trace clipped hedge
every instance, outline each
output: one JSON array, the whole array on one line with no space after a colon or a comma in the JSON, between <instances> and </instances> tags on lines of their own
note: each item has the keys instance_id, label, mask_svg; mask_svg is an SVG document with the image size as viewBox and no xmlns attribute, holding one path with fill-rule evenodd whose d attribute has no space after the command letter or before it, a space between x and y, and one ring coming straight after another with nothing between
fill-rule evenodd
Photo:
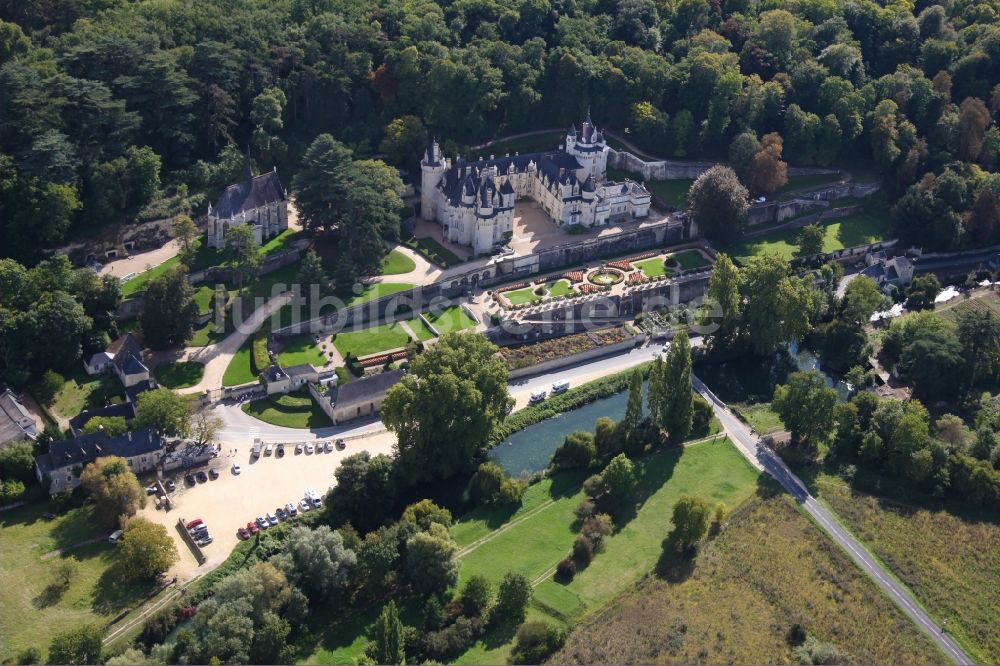
<instances>
[{"instance_id":1,"label":"clipped hedge","mask_svg":"<svg viewBox=\"0 0 1000 666\"><path fill-rule=\"evenodd\" d=\"M264 371L270 364L270 357L268 351L268 338L265 336L255 336L252 343L252 354L253 372L255 375Z\"/></svg>"},{"instance_id":2,"label":"clipped hedge","mask_svg":"<svg viewBox=\"0 0 1000 666\"><path fill-rule=\"evenodd\" d=\"M493 446L513 434L529 426L599 399L607 397L628 389L630 384L632 373L638 368L647 378L653 362L646 362L628 370L591 381L580 386L571 388L564 393L551 397L536 405L529 406L510 415L494 429L490 439Z\"/></svg>"}]
</instances>

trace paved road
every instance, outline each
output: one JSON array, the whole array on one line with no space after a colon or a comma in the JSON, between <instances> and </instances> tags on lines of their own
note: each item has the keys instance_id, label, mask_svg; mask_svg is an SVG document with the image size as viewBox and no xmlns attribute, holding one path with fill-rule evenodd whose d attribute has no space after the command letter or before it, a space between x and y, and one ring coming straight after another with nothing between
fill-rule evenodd
<instances>
[{"instance_id":1,"label":"paved road","mask_svg":"<svg viewBox=\"0 0 1000 666\"><path fill-rule=\"evenodd\" d=\"M852 534L842 527L834 513L811 496L807 488L772 450L767 446L741 421L698 378L692 377L694 388L713 405L715 412L731 439L754 466L765 471L777 480L787 492L791 493L813 519L849 556L928 636L954 663L962 665L975 663L927 614L918 604L910 592L893 577L864 547Z\"/></svg>"}]
</instances>

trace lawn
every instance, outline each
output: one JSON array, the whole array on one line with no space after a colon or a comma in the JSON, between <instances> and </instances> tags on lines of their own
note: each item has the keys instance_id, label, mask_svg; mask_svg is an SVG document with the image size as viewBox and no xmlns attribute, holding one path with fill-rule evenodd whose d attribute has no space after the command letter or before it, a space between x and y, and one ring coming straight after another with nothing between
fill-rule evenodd
<instances>
[{"instance_id":1,"label":"lawn","mask_svg":"<svg viewBox=\"0 0 1000 666\"><path fill-rule=\"evenodd\" d=\"M409 336L398 323L392 323L355 331L338 333L334 341L334 345L340 354L345 358L350 353L360 357L406 346Z\"/></svg>"},{"instance_id":2,"label":"lawn","mask_svg":"<svg viewBox=\"0 0 1000 666\"><path fill-rule=\"evenodd\" d=\"M520 305L525 303L529 303L542 300L545 296L536 294L535 291L538 287L537 284L520 289L508 291L502 293L510 302L513 305Z\"/></svg>"},{"instance_id":3,"label":"lawn","mask_svg":"<svg viewBox=\"0 0 1000 666\"><path fill-rule=\"evenodd\" d=\"M694 181L690 179L667 180L663 181L645 179L640 175L613 168L607 168L607 175L609 179L619 181L627 178L638 181L643 182L647 188L657 195L669 205L679 209L686 208L688 191Z\"/></svg>"},{"instance_id":4,"label":"lawn","mask_svg":"<svg viewBox=\"0 0 1000 666\"><path fill-rule=\"evenodd\" d=\"M476 326L477 322L472 318L459 306L452 306L436 314L430 313L424 314L431 324L440 334L472 328Z\"/></svg>"},{"instance_id":5,"label":"lawn","mask_svg":"<svg viewBox=\"0 0 1000 666\"><path fill-rule=\"evenodd\" d=\"M574 510L584 495L577 483L583 476L578 472L566 478L561 473L531 489L520 509L504 521L494 510L474 511L457 523L452 532L462 549L460 583L477 574L497 583L508 570L524 574L537 586L533 607L538 615L556 623L574 623L589 613L599 609L655 568L662 551L662 542L670 528L669 512L680 495L698 495L714 506L718 501L735 508L753 494L757 486L758 474L725 439L677 449L670 449L634 460L638 479L636 508L633 516L617 526L616 532L606 540L605 550L567 586L550 580L556 564L569 553L576 535ZM475 652L475 660L487 663L503 663L508 645L500 645Z\"/></svg>"},{"instance_id":6,"label":"lawn","mask_svg":"<svg viewBox=\"0 0 1000 666\"><path fill-rule=\"evenodd\" d=\"M85 409L90 409L103 406L111 402L121 402L124 398L124 391L118 379L113 375L101 375L92 377L86 374L82 367L78 367L72 374L66 377L63 385L56 393L51 407L60 415L66 418L72 418Z\"/></svg>"},{"instance_id":7,"label":"lawn","mask_svg":"<svg viewBox=\"0 0 1000 666\"><path fill-rule=\"evenodd\" d=\"M253 336L250 336L233 356L224 373L223 378L223 386L235 386L252 382L257 380L257 376L253 371L251 366L252 360L252 344Z\"/></svg>"},{"instance_id":8,"label":"lawn","mask_svg":"<svg viewBox=\"0 0 1000 666\"><path fill-rule=\"evenodd\" d=\"M277 362L283 367L288 367L305 364L311 365L321 369L328 361L310 334L303 334L281 339L282 350L277 355Z\"/></svg>"},{"instance_id":9,"label":"lawn","mask_svg":"<svg viewBox=\"0 0 1000 666\"><path fill-rule=\"evenodd\" d=\"M263 255L273 254L289 248L292 243L306 236L306 232L292 229L287 229L262 245L260 249Z\"/></svg>"},{"instance_id":10,"label":"lawn","mask_svg":"<svg viewBox=\"0 0 1000 666\"><path fill-rule=\"evenodd\" d=\"M565 138L565 131L553 131L527 137L500 141L488 147L475 151L477 156L487 157L491 155L500 156L506 154L539 152L554 150Z\"/></svg>"},{"instance_id":11,"label":"lawn","mask_svg":"<svg viewBox=\"0 0 1000 666\"><path fill-rule=\"evenodd\" d=\"M417 285L405 283L389 283L377 282L365 286L364 290L360 293L347 300L345 304L348 307L412 289Z\"/></svg>"},{"instance_id":12,"label":"lawn","mask_svg":"<svg viewBox=\"0 0 1000 666\"><path fill-rule=\"evenodd\" d=\"M770 403L743 404L734 405L735 412L754 429L759 434L770 434L784 430L784 426L779 416L771 408Z\"/></svg>"},{"instance_id":13,"label":"lawn","mask_svg":"<svg viewBox=\"0 0 1000 666\"><path fill-rule=\"evenodd\" d=\"M216 292L215 288L207 285L202 285L195 291L194 300L198 308L199 314L208 314L213 312L213 298ZM224 291L223 300L227 296Z\"/></svg>"},{"instance_id":14,"label":"lawn","mask_svg":"<svg viewBox=\"0 0 1000 666\"><path fill-rule=\"evenodd\" d=\"M685 250L668 257L678 262L682 270L687 270L706 267L711 265L711 261L700 252L696 250Z\"/></svg>"},{"instance_id":15,"label":"lawn","mask_svg":"<svg viewBox=\"0 0 1000 666\"><path fill-rule=\"evenodd\" d=\"M303 429L324 427L332 425L330 419L314 401L306 390L285 395L273 396L244 404L241 409L249 415L267 423L278 426Z\"/></svg>"},{"instance_id":16,"label":"lawn","mask_svg":"<svg viewBox=\"0 0 1000 666\"><path fill-rule=\"evenodd\" d=\"M959 516L937 507L914 506L879 497L852 491L838 477L820 476L815 486L822 500L835 510L842 520L911 590L917 599L938 623L947 621L947 630L975 660L981 663L1000 663L1000 633L996 632L997 610L1000 606L1000 523Z\"/></svg>"},{"instance_id":17,"label":"lawn","mask_svg":"<svg viewBox=\"0 0 1000 666\"><path fill-rule=\"evenodd\" d=\"M186 346L197 347L203 347L218 343L227 336L227 331L218 332L213 318L200 327L194 329L190 338L184 342Z\"/></svg>"},{"instance_id":18,"label":"lawn","mask_svg":"<svg viewBox=\"0 0 1000 666\"><path fill-rule=\"evenodd\" d=\"M45 520L42 515L55 509L47 502L35 502L26 506L0 513L0 662L14 661L19 653L30 647L39 648L44 656L53 636L87 623L105 626L117 616L141 604L153 586L147 584L123 584L110 569L113 562L114 547L104 540L105 530L97 525L90 506L73 509L51 520ZM58 566L67 561L75 562L75 572L68 587L61 591L50 586ZM43 555L57 549L70 547L93 538L102 538L94 544L72 548L66 555L42 559Z\"/></svg>"},{"instance_id":19,"label":"lawn","mask_svg":"<svg viewBox=\"0 0 1000 666\"><path fill-rule=\"evenodd\" d=\"M460 264L464 261L433 238L426 237L424 238L412 238L404 242L407 246L416 251L423 256L429 261L443 268L448 268L452 266Z\"/></svg>"},{"instance_id":20,"label":"lawn","mask_svg":"<svg viewBox=\"0 0 1000 666\"><path fill-rule=\"evenodd\" d=\"M662 257L657 256L652 258L636 262L633 262L633 266L642 271L648 278L654 278L662 276L667 273L664 260Z\"/></svg>"},{"instance_id":21,"label":"lawn","mask_svg":"<svg viewBox=\"0 0 1000 666\"><path fill-rule=\"evenodd\" d=\"M560 279L555 281L551 282L546 285L549 295L555 297L572 295L576 292L569 281L564 279Z\"/></svg>"},{"instance_id":22,"label":"lawn","mask_svg":"<svg viewBox=\"0 0 1000 666\"><path fill-rule=\"evenodd\" d=\"M180 361L163 364L155 368L154 372L157 382L170 389L178 389L193 386L200 382L204 374L204 364L196 361Z\"/></svg>"},{"instance_id":23,"label":"lawn","mask_svg":"<svg viewBox=\"0 0 1000 666\"><path fill-rule=\"evenodd\" d=\"M823 224L824 232L823 252L831 252L846 248L873 243L888 238L891 234L891 223L885 209L867 209L858 214ZM741 261L767 252L789 259L794 256L798 248L797 240L801 229L783 229L763 236L738 242L725 249L730 254Z\"/></svg>"},{"instance_id":24,"label":"lawn","mask_svg":"<svg viewBox=\"0 0 1000 666\"><path fill-rule=\"evenodd\" d=\"M414 261L408 256L397 250L393 250L384 258L382 266L382 275L395 275L408 273L415 270L416 266Z\"/></svg>"},{"instance_id":25,"label":"lawn","mask_svg":"<svg viewBox=\"0 0 1000 666\"><path fill-rule=\"evenodd\" d=\"M806 190L818 187L825 184L837 183L841 178L840 174L834 173L832 174L821 174L791 177L785 185L778 189L776 193L783 193L801 190Z\"/></svg>"},{"instance_id":26,"label":"lawn","mask_svg":"<svg viewBox=\"0 0 1000 666\"><path fill-rule=\"evenodd\" d=\"M563 650L552 658L553 663L803 663L795 654L788 638L791 627L799 623L810 637L843 651L840 663L941 663L946 660L880 589L798 510L791 498L783 494L771 495L769 483L761 487L762 494L731 513L722 531L702 546L694 560L671 554L661 564L661 576L650 575L573 629ZM610 552L597 555L594 565L609 557ZM660 532L666 529L667 515L661 515Z\"/></svg>"},{"instance_id":27,"label":"lawn","mask_svg":"<svg viewBox=\"0 0 1000 666\"><path fill-rule=\"evenodd\" d=\"M435 333L429 328L420 317L417 317L408 321L407 324L420 341L426 341L436 337Z\"/></svg>"}]
</instances>

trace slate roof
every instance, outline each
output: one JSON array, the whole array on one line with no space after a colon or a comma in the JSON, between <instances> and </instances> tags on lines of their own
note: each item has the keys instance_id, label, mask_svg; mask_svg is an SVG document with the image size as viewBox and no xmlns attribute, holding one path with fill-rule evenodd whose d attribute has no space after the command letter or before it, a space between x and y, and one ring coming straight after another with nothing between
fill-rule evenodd
<instances>
[{"instance_id":1,"label":"slate roof","mask_svg":"<svg viewBox=\"0 0 1000 666\"><path fill-rule=\"evenodd\" d=\"M135 402L139 394L146 391L151 390L156 388L156 384L151 380L145 380L125 389L127 398L131 402Z\"/></svg>"},{"instance_id":2,"label":"slate roof","mask_svg":"<svg viewBox=\"0 0 1000 666\"><path fill-rule=\"evenodd\" d=\"M369 402L382 397L390 388L400 381L405 374L404 370L395 370L352 381L346 384L333 387L328 395L332 405L339 407L352 405L358 403Z\"/></svg>"},{"instance_id":3,"label":"slate roof","mask_svg":"<svg viewBox=\"0 0 1000 666\"><path fill-rule=\"evenodd\" d=\"M16 398L10 389L4 389L0 396L0 444L22 439L26 436L33 437L37 431L35 420L27 411Z\"/></svg>"},{"instance_id":4,"label":"slate roof","mask_svg":"<svg viewBox=\"0 0 1000 666\"><path fill-rule=\"evenodd\" d=\"M243 182L228 186L216 203L213 213L217 218L224 219L234 217L244 211L250 211L271 203L283 201L287 199L285 191L281 184L276 171L272 171L261 175L245 178Z\"/></svg>"},{"instance_id":5,"label":"slate roof","mask_svg":"<svg viewBox=\"0 0 1000 666\"><path fill-rule=\"evenodd\" d=\"M135 418L136 413L134 403L127 401L118 404L90 410L85 410L73 418L69 420L70 427L76 432L80 431L83 427L91 418L98 417L116 417L120 416L129 421Z\"/></svg>"},{"instance_id":6,"label":"slate roof","mask_svg":"<svg viewBox=\"0 0 1000 666\"><path fill-rule=\"evenodd\" d=\"M526 171L529 164L534 162L540 174L544 175L549 181L557 181L561 183L570 183L576 180L575 171L583 167L575 157L562 151L548 151L467 162L457 158L451 168L443 175L440 186L453 206L461 205L464 192L473 196L479 195L484 183L494 192L497 188L492 177L483 178L483 171L490 167L495 167L498 174L505 175L513 165L515 173L522 173ZM502 186L500 192L505 193Z\"/></svg>"},{"instance_id":7,"label":"slate roof","mask_svg":"<svg viewBox=\"0 0 1000 666\"><path fill-rule=\"evenodd\" d=\"M301 364L283 369L285 373L289 378L294 378L312 375L317 373L316 369L311 364Z\"/></svg>"},{"instance_id":8,"label":"slate roof","mask_svg":"<svg viewBox=\"0 0 1000 666\"><path fill-rule=\"evenodd\" d=\"M112 456L131 457L151 453L164 448L165 440L148 429L133 432L129 432L113 438L102 432L84 435L75 438L54 442L50 446L50 452L35 457L37 468L43 474L63 468L86 464L100 457Z\"/></svg>"},{"instance_id":9,"label":"slate roof","mask_svg":"<svg viewBox=\"0 0 1000 666\"><path fill-rule=\"evenodd\" d=\"M270 364L261 374L266 382L273 383L287 378L288 376L284 370L275 364Z\"/></svg>"}]
</instances>

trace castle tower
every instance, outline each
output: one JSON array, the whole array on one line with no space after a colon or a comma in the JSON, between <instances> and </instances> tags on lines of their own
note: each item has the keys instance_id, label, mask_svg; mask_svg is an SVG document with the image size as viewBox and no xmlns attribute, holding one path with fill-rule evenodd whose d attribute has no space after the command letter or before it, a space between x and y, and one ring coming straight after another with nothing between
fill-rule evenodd
<instances>
[{"instance_id":1,"label":"castle tower","mask_svg":"<svg viewBox=\"0 0 1000 666\"><path fill-rule=\"evenodd\" d=\"M592 176L597 181L603 181L606 173L607 155L608 150L602 134L595 126L589 112L578 134L573 126L567 136L566 152L576 157L581 166L576 172L577 177L581 182Z\"/></svg>"},{"instance_id":2,"label":"castle tower","mask_svg":"<svg viewBox=\"0 0 1000 666\"><path fill-rule=\"evenodd\" d=\"M421 162L421 217L425 220L435 220L437 215L437 205L438 195L437 186L448 166L447 159L443 157L438 143L435 138L427 149Z\"/></svg>"}]
</instances>

